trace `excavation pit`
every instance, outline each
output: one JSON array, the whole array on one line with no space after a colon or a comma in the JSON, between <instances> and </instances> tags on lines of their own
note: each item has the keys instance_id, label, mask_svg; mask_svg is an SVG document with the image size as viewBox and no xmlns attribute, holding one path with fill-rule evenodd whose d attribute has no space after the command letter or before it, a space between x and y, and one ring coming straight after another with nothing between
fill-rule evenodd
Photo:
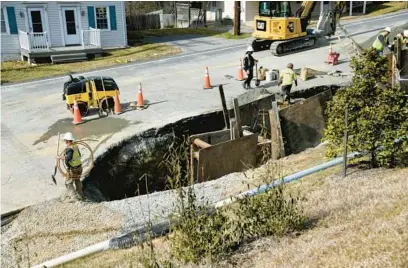
<instances>
[{"instance_id":1,"label":"excavation pit","mask_svg":"<svg viewBox=\"0 0 408 268\"><path fill-rule=\"evenodd\" d=\"M162 164L163 158L169 150L171 144L178 144L192 135L221 130L225 128L224 118L222 111L217 111L180 120L176 122L160 128L153 128L132 137L112 147L104 154L97 158L95 165L92 171L84 180L84 193L89 200L96 202L119 200L126 198L169 189L167 182L168 172L166 166ZM251 102L240 104L240 111L243 124L250 127L250 132L259 133L259 124L263 123L258 118L259 111L265 109L270 110L273 97L275 96L271 95L269 97ZM296 98L302 98L306 99L329 89L334 93L340 86L331 85L312 88L296 93ZM230 110L230 116L234 112Z\"/></svg>"}]
</instances>

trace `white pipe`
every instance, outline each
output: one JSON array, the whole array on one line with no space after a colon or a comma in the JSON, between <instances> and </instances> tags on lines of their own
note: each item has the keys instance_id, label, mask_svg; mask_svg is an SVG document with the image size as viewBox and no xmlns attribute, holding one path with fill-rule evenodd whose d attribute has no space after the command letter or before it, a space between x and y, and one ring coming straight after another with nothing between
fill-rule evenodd
<instances>
[{"instance_id":1,"label":"white pipe","mask_svg":"<svg viewBox=\"0 0 408 268\"><path fill-rule=\"evenodd\" d=\"M74 252L68 254L45 262L31 267L34 268L42 268L47 267L45 268L54 267L69 262L76 259L80 258L99 252L109 249L109 244L110 240L106 240L106 241L93 245L78 251Z\"/></svg>"},{"instance_id":2,"label":"white pipe","mask_svg":"<svg viewBox=\"0 0 408 268\"><path fill-rule=\"evenodd\" d=\"M363 14L366 14L366 1L363 1Z\"/></svg>"},{"instance_id":3,"label":"white pipe","mask_svg":"<svg viewBox=\"0 0 408 268\"><path fill-rule=\"evenodd\" d=\"M324 1L320 1L320 14L323 14L324 12Z\"/></svg>"},{"instance_id":4,"label":"white pipe","mask_svg":"<svg viewBox=\"0 0 408 268\"><path fill-rule=\"evenodd\" d=\"M354 1L350 1L349 15L350 16L352 16L352 9L353 5L352 2Z\"/></svg>"},{"instance_id":5,"label":"white pipe","mask_svg":"<svg viewBox=\"0 0 408 268\"><path fill-rule=\"evenodd\" d=\"M270 184L265 184L261 186L247 191L239 194L233 197L228 198L220 201L215 204L215 207L218 208L223 206L228 205L240 199L252 196L263 193L269 189L271 189L282 184L285 184L317 172L334 166L343 163L343 157L340 157L330 161L310 168L287 176L281 179L277 180ZM346 157L352 159L360 155L360 153L353 152Z\"/></svg>"}]
</instances>

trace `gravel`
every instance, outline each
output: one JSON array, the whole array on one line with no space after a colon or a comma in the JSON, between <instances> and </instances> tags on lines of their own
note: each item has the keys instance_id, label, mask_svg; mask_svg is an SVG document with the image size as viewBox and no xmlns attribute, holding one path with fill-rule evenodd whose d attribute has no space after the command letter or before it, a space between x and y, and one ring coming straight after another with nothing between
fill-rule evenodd
<instances>
[{"instance_id":1,"label":"gravel","mask_svg":"<svg viewBox=\"0 0 408 268\"><path fill-rule=\"evenodd\" d=\"M116 201L97 203L79 202L69 203L61 202L62 199L57 199L35 205L24 210L10 225L7 229L3 229L1 245L2 249L1 262L1 267L8 268L33 265L86 247L113 237L145 226L149 218L155 223L168 219L169 213L173 210L176 199L175 191L169 190ZM194 185L198 201L213 203L228 197L231 193L230 188L243 179L242 173L233 173L216 180Z\"/></svg>"}]
</instances>

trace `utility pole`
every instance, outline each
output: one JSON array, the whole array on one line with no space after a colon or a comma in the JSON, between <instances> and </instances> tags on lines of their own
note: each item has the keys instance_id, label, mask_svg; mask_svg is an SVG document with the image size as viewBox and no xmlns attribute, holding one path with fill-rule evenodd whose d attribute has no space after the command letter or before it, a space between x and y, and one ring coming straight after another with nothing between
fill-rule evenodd
<instances>
[{"instance_id":1,"label":"utility pole","mask_svg":"<svg viewBox=\"0 0 408 268\"><path fill-rule=\"evenodd\" d=\"M192 2L188 1L188 28L190 28L191 18L191 3Z\"/></svg>"},{"instance_id":2,"label":"utility pole","mask_svg":"<svg viewBox=\"0 0 408 268\"><path fill-rule=\"evenodd\" d=\"M234 1L234 35L240 35L240 16L241 10L240 1Z\"/></svg>"}]
</instances>

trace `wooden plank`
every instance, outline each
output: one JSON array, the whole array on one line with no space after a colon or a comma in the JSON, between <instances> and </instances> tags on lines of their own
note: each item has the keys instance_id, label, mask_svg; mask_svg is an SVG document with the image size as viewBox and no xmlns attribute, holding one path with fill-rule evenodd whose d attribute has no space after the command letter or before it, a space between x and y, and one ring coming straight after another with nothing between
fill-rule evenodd
<instances>
[{"instance_id":1,"label":"wooden plank","mask_svg":"<svg viewBox=\"0 0 408 268\"><path fill-rule=\"evenodd\" d=\"M224 117L224 120L226 128L228 129L230 128L229 119L229 115L226 103L223 87L223 85L219 85L219 91L222 105Z\"/></svg>"},{"instance_id":2,"label":"wooden plank","mask_svg":"<svg viewBox=\"0 0 408 268\"><path fill-rule=\"evenodd\" d=\"M238 130L237 123L235 118L231 119L230 120L230 140L234 140L238 138Z\"/></svg>"},{"instance_id":3,"label":"wooden plank","mask_svg":"<svg viewBox=\"0 0 408 268\"><path fill-rule=\"evenodd\" d=\"M252 134L254 135L247 136L215 145L199 151L199 158L197 172L197 178L198 182L202 182L215 179L233 172L239 172L256 165L257 134Z\"/></svg>"},{"instance_id":4,"label":"wooden plank","mask_svg":"<svg viewBox=\"0 0 408 268\"><path fill-rule=\"evenodd\" d=\"M236 122L238 130L238 137L242 137L243 135L242 124L240 112L238 101L238 98L234 98L234 110Z\"/></svg>"},{"instance_id":5,"label":"wooden plank","mask_svg":"<svg viewBox=\"0 0 408 268\"><path fill-rule=\"evenodd\" d=\"M345 109L345 123L344 138L344 142L343 163L343 177L346 177L347 171L347 153L348 135L348 104L347 102Z\"/></svg>"},{"instance_id":6,"label":"wooden plank","mask_svg":"<svg viewBox=\"0 0 408 268\"><path fill-rule=\"evenodd\" d=\"M194 144L191 144L190 147L190 179L190 185L193 185L194 183L194 177L195 179L194 173L195 167L197 164L194 156L195 156Z\"/></svg>"},{"instance_id":7,"label":"wooden plank","mask_svg":"<svg viewBox=\"0 0 408 268\"><path fill-rule=\"evenodd\" d=\"M270 123L271 129L271 133L272 159L276 160L280 158L281 157L285 156L285 153L283 144L283 140L280 122L279 113L277 103L275 100L272 104L272 110L269 111Z\"/></svg>"}]
</instances>

